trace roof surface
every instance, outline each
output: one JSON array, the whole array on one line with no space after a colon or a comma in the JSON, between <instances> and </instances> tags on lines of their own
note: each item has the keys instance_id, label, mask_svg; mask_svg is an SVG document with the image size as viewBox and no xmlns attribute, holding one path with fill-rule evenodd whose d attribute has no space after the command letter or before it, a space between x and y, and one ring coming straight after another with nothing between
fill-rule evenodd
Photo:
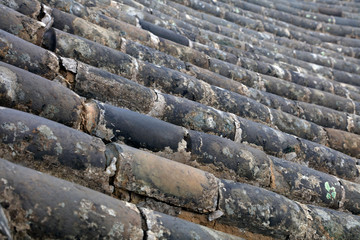
<instances>
[{"instance_id":1,"label":"roof surface","mask_svg":"<svg viewBox=\"0 0 360 240\"><path fill-rule=\"evenodd\" d=\"M290 239L360 239L360 3L356 1L318 0L309 1L225 0L176 0L170 1L124 0L60 1L0 0L0 236L9 239Z\"/></svg>"}]
</instances>

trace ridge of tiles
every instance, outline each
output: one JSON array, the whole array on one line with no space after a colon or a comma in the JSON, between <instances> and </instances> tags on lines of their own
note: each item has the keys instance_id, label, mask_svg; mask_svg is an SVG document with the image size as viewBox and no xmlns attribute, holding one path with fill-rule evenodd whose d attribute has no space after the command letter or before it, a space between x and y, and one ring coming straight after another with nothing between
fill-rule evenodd
<instances>
[{"instance_id":1,"label":"ridge of tiles","mask_svg":"<svg viewBox=\"0 0 360 240\"><path fill-rule=\"evenodd\" d=\"M360 3L334 0L308 1L208 0L138 1L128 0L59 1L0 0L0 236L8 239L29 238L190 239L357 239L360 234L360 66L360 32Z\"/></svg>"}]
</instances>

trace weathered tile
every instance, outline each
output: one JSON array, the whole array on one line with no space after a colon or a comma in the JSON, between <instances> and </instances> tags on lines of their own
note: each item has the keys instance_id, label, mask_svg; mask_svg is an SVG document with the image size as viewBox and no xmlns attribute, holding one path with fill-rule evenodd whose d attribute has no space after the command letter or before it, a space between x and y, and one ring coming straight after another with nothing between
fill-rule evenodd
<instances>
[{"instance_id":1,"label":"weathered tile","mask_svg":"<svg viewBox=\"0 0 360 240\"><path fill-rule=\"evenodd\" d=\"M26 69L31 72L49 79L55 78L59 69L59 61L57 57L54 53L47 51L19 38L18 38L13 35L2 30L0 30L0 60L16 66L22 68Z\"/></svg>"},{"instance_id":2,"label":"weathered tile","mask_svg":"<svg viewBox=\"0 0 360 240\"><path fill-rule=\"evenodd\" d=\"M208 240L215 239L230 239L228 240L243 239L238 237L233 236L217 231L208 228L200 225L196 225L181 219L177 219L173 217L154 211L149 210L141 207L140 211L144 214L148 228L147 233L148 238L161 239L210 239Z\"/></svg>"},{"instance_id":3,"label":"weathered tile","mask_svg":"<svg viewBox=\"0 0 360 240\"><path fill-rule=\"evenodd\" d=\"M79 185L69 182L17 165L11 163L1 158L0 163L1 182L0 183L0 200L6 207L5 211L9 217L9 225L14 238L75 238L79 236L94 238L131 239L143 239L142 219L139 211L135 205L120 201L95 191L91 190Z\"/></svg>"},{"instance_id":4,"label":"weathered tile","mask_svg":"<svg viewBox=\"0 0 360 240\"><path fill-rule=\"evenodd\" d=\"M33 43L39 45L41 44L46 25L45 23L42 23L25 16L17 12L12 9L8 8L3 5L0 5L0 10L2 13L0 17L0 24L1 22L0 29L1 29L18 36L25 40Z\"/></svg>"},{"instance_id":5,"label":"weathered tile","mask_svg":"<svg viewBox=\"0 0 360 240\"><path fill-rule=\"evenodd\" d=\"M218 197L218 179L211 174L191 167L132 148L125 145L112 144L108 146L108 150L117 160L117 171L114 182L115 187L129 190L144 195L178 206L191 209L198 212L212 212L216 209Z\"/></svg>"},{"instance_id":6,"label":"weathered tile","mask_svg":"<svg viewBox=\"0 0 360 240\"><path fill-rule=\"evenodd\" d=\"M152 90L120 76L113 74L101 69L93 67L84 63L78 62L77 72L74 81L74 85L73 89L82 96L89 98L93 98L119 106L143 113L148 113L153 107L156 96L155 92Z\"/></svg>"},{"instance_id":7,"label":"weathered tile","mask_svg":"<svg viewBox=\"0 0 360 240\"><path fill-rule=\"evenodd\" d=\"M50 81L32 73L2 62L0 62L0 89L2 89L2 93L0 96L1 105L5 107L9 107L32 113L75 128L79 128L81 123L81 116L80 116L83 105L83 98L58 83Z\"/></svg>"},{"instance_id":8,"label":"weathered tile","mask_svg":"<svg viewBox=\"0 0 360 240\"><path fill-rule=\"evenodd\" d=\"M108 177L104 172L106 166L105 151L105 144L99 139L60 124L34 115L11 109L1 107L0 122L0 156L7 159L38 170L44 171L63 178L83 184L102 192L110 192Z\"/></svg>"},{"instance_id":9,"label":"weathered tile","mask_svg":"<svg viewBox=\"0 0 360 240\"><path fill-rule=\"evenodd\" d=\"M359 135L330 128L326 128L326 131L328 135L329 143L330 147L337 150L342 149L344 149L342 151L347 154L356 158L360 158L359 145L360 147L360 137Z\"/></svg>"},{"instance_id":10,"label":"weathered tile","mask_svg":"<svg viewBox=\"0 0 360 240\"><path fill-rule=\"evenodd\" d=\"M248 185L223 180L220 189L220 199L219 206L220 210L224 212L224 216L218 219L219 222L225 224L234 225L252 232L261 233L272 236L278 239L285 239L289 237L300 238L305 239L306 232L308 227L308 219L303 209L296 203L282 196L266 190Z\"/></svg>"}]
</instances>

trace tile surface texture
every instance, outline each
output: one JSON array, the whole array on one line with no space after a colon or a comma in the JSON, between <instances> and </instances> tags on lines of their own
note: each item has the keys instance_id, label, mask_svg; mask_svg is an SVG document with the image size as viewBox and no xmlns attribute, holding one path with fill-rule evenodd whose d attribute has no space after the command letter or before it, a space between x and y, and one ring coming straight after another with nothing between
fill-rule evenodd
<instances>
[{"instance_id":1,"label":"tile surface texture","mask_svg":"<svg viewBox=\"0 0 360 240\"><path fill-rule=\"evenodd\" d=\"M360 239L360 3L356 0L274 0L91 0L0 0L0 239L355 239Z\"/></svg>"}]
</instances>

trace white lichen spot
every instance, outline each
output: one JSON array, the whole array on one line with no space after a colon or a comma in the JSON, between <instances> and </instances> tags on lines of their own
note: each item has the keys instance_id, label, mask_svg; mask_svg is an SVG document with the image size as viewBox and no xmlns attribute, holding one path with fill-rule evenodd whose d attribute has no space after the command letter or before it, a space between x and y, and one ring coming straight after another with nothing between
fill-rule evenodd
<instances>
[{"instance_id":1,"label":"white lichen spot","mask_svg":"<svg viewBox=\"0 0 360 240\"><path fill-rule=\"evenodd\" d=\"M172 234L171 233L167 228L163 226L163 224L161 220L161 215L156 214L154 211L143 208L140 208L142 213L145 215L147 227L148 227L148 233L147 231L148 237L148 239L164 239L164 236L169 236Z\"/></svg>"},{"instance_id":2,"label":"white lichen spot","mask_svg":"<svg viewBox=\"0 0 360 240\"><path fill-rule=\"evenodd\" d=\"M354 120L352 116L348 115L347 118L347 129L350 133L355 127Z\"/></svg>"},{"instance_id":3,"label":"white lichen spot","mask_svg":"<svg viewBox=\"0 0 360 240\"><path fill-rule=\"evenodd\" d=\"M13 133L13 141L15 141L17 136L16 125L13 123L8 123L6 122L0 125L2 129L9 131ZM11 136L10 135L6 135L6 133L4 137L3 135L3 140L6 141L9 139L7 138Z\"/></svg>"},{"instance_id":4,"label":"white lichen spot","mask_svg":"<svg viewBox=\"0 0 360 240\"><path fill-rule=\"evenodd\" d=\"M308 63L315 72L322 69L322 66L320 66L316 64Z\"/></svg>"},{"instance_id":5,"label":"white lichen spot","mask_svg":"<svg viewBox=\"0 0 360 240\"><path fill-rule=\"evenodd\" d=\"M15 0L10 0L6 1L6 6L7 6L13 9L18 9L19 7L19 6L16 2Z\"/></svg>"},{"instance_id":6,"label":"white lichen spot","mask_svg":"<svg viewBox=\"0 0 360 240\"><path fill-rule=\"evenodd\" d=\"M75 145L75 150L74 152L78 154L82 154L82 155L87 153L88 149L88 144L87 144L83 142L77 142Z\"/></svg>"},{"instance_id":7,"label":"white lichen spot","mask_svg":"<svg viewBox=\"0 0 360 240\"><path fill-rule=\"evenodd\" d=\"M344 167L345 162L343 158L340 163L340 167Z\"/></svg>"},{"instance_id":8,"label":"white lichen spot","mask_svg":"<svg viewBox=\"0 0 360 240\"><path fill-rule=\"evenodd\" d=\"M17 127L17 128L20 133L24 133L28 131L29 131L29 129L24 123L19 121L19 123L18 121L16 125Z\"/></svg>"},{"instance_id":9,"label":"white lichen spot","mask_svg":"<svg viewBox=\"0 0 360 240\"><path fill-rule=\"evenodd\" d=\"M252 153L248 151L244 150L242 150L240 154L240 157L246 159L248 162L249 167L251 170L256 169L255 166L256 166L257 168L255 159Z\"/></svg>"},{"instance_id":10,"label":"white lichen spot","mask_svg":"<svg viewBox=\"0 0 360 240\"><path fill-rule=\"evenodd\" d=\"M189 43L189 48L193 48L194 46L194 42L188 39Z\"/></svg>"},{"instance_id":11,"label":"white lichen spot","mask_svg":"<svg viewBox=\"0 0 360 240\"><path fill-rule=\"evenodd\" d=\"M206 125L210 128L215 128L216 127L216 123L213 118L213 116L212 118L211 116L207 118L206 121Z\"/></svg>"},{"instance_id":12,"label":"white lichen spot","mask_svg":"<svg viewBox=\"0 0 360 240\"><path fill-rule=\"evenodd\" d=\"M114 158L112 159L110 164L106 169L106 174L111 177L115 175L117 169L116 165L117 159L116 157L112 157Z\"/></svg>"},{"instance_id":13,"label":"white lichen spot","mask_svg":"<svg viewBox=\"0 0 360 240\"><path fill-rule=\"evenodd\" d=\"M231 117L235 126L235 136L234 141L240 143L241 143L242 139L242 132L241 125L235 114L230 114Z\"/></svg>"},{"instance_id":14,"label":"white lichen spot","mask_svg":"<svg viewBox=\"0 0 360 240\"><path fill-rule=\"evenodd\" d=\"M231 216L232 215L235 213L230 204L229 203L230 201L234 202L233 201L232 199L226 199L225 202L225 208L226 214Z\"/></svg>"},{"instance_id":15,"label":"white lichen spot","mask_svg":"<svg viewBox=\"0 0 360 240\"><path fill-rule=\"evenodd\" d=\"M331 220L331 216L326 212L320 209L315 209L315 210L320 217L326 221L330 221Z\"/></svg>"},{"instance_id":16,"label":"white lichen spot","mask_svg":"<svg viewBox=\"0 0 360 240\"><path fill-rule=\"evenodd\" d=\"M185 14L185 18L188 20L189 20L193 19L187 14Z\"/></svg>"},{"instance_id":17,"label":"white lichen spot","mask_svg":"<svg viewBox=\"0 0 360 240\"><path fill-rule=\"evenodd\" d=\"M166 102L164 97L161 92L155 89L156 99L154 103L153 107L149 113L148 114L149 116L156 117L162 117L166 106Z\"/></svg>"},{"instance_id":18,"label":"white lichen spot","mask_svg":"<svg viewBox=\"0 0 360 240\"><path fill-rule=\"evenodd\" d=\"M291 36L291 34L289 30L290 29L285 28L284 31L287 37Z\"/></svg>"},{"instance_id":19,"label":"white lichen spot","mask_svg":"<svg viewBox=\"0 0 360 240\"><path fill-rule=\"evenodd\" d=\"M45 209L47 209L47 213L50 217L52 214L52 210L49 206Z\"/></svg>"},{"instance_id":20,"label":"white lichen spot","mask_svg":"<svg viewBox=\"0 0 360 240\"><path fill-rule=\"evenodd\" d=\"M154 194L151 193L153 192L152 189L148 186L141 186L140 189L140 191L146 194L149 194L149 196L153 196Z\"/></svg>"},{"instance_id":21,"label":"white lichen spot","mask_svg":"<svg viewBox=\"0 0 360 240\"><path fill-rule=\"evenodd\" d=\"M57 205L63 208L65 207L65 203L63 202L62 202Z\"/></svg>"},{"instance_id":22,"label":"white lichen spot","mask_svg":"<svg viewBox=\"0 0 360 240\"><path fill-rule=\"evenodd\" d=\"M197 240L201 240L202 239L201 236L200 236L194 231L190 231L191 239Z\"/></svg>"},{"instance_id":23,"label":"white lichen spot","mask_svg":"<svg viewBox=\"0 0 360 240\"><path fill-rule=\"evenodd\" d=\"M49 7L43 4L42 5L44 15L41 20L41 23L45 25L43 26L46 26L46 29L50 28L53 22L52 12L52 8Z\"/></svg>"},{"instance_id":24,"label":"white lichen spot","mask_svg":"<svg viewBox=\"0 0 360 240\"><path fill-rule=\"evenodd\" d=\"M348 216L346 220L347 220L346 225L345 225L347 229L351 230L350 229L355 227L359 227L360 225L359 221L354 219L352 216Z\"/></svg>"},{"instance_id":25,"label":"white lichen spot","mask_svg":"<svg viewBox=\"0 0 360 240\"><path fill-rule=\"evenodd\" d=\"M134 68L133 69L135 75L139 70L139 65L137 59L133 58L132 57L132 61Z\"/></svg>"},{"instance_id":26,"label":"white lichen spot","mask_svg":"<svg viewBox=\"0 0 360 240\"><path fill-rule=\"evenodd\" d=\"M4 185L7 185L8 184L8 180L4 178L1 178L1 183L2 181Z\"/></svg>"},{"instance_id":27,"label":"white lichen spot","mask_svg":"<svg viewBox=\"0 0 360 240\"><path fill-rule=\"evenodd\" d=\"M7 96L12 100L15 100L16 98L17 79L17 75L9 69L5 67L0 66L0 85L4 87L6 91Z\"/></svg>"},{"instance_id":28,"label":"white lichen spot","mask_svg":"<svg viewBox=\"0 0 360 240\"><path fill-rule=\"evenodd\" d=\"M106 213L111 216L116 217L116 213L113 209L109 208L104 205L102 205L100 206L102 210Z\"/></svg>"},{"instance_id":29,"label":"white lichen spot","mask_svg":"<svg viewBox=\"0 0 360 240\"><path fill-rule=\"evenodd\" d=\"M285 71L277 65L275 64L273 65L272 65L277 74L280 78L283 78L285 75Z\"/></svg>"},{"instance_id":30,"label":"white lichen spot","mask_svg":"<svg viewBox=\"0 0 360 240\"><path fill-rule=\"evenodd\" d=\"M230 151L228 147L226 147L222 149L222 153L226 156L230 158L234 157L233 156L233 155Z\"/></svg>"},{"instance_id":31,"label":"white lichen spot","mask_svg":"<svg viewBox=\"0 0 360 240\"><path fill-rule=\"evenodd\" d=\"M116 222L112 227L109 232L108 235L108 236L116 238L121 238L122 234L124 231L124 225L121 223L120 222Z\"/></svg>"},{"instance_id":32,"label":"white lichen spot","mask_svg":"<svg viewBox=\"0 0 360 240\"><path fill-rule=\"evenodd\" d=\"M54 149L55 150L57 155L61 155L63 150L63 149L60 143L58 142L57 142Z\"/></svg>"},{"instance_id":33,"label":"white lichen spot","mask_svg":"<svg viewBox=\"0 0 360 240\"><path fill-rule=\"evenodd\" d=\"M30 215L31 217L31 214L34 212L32 211L34 210L30 209L26 211L25 216L27 219Z\"/></svg>"},{"instance_id":34,"label":"white lichen spot","mask_svg":"<svg viewBox=\"0 0 360 240\"><path fill-rule=\"evenodd\" d=\"M155 35L150 32L149 31L150 36L150 40L151 42L154 46L158 46L160 42L159 38Z\"/></svg>"},{"instance_id":35,"label":"white lichen spot","mask_svg":"<svg viewBox=\"0 0 360 240\"><path fill-rule=\"evenodd\" d=\"M65 32L68 32L70 29L69 25L67 25L65 24L63 29L64 29Z\"/></svg>"},{"instance_id":36,"label":"white lichen spot","mask_svg":"<svg viewBox=\"0 0 360 240\"><path fill-rule=\"evenodd\" d=\"M126 14L136 17L138 19L144 19L144 15L143 12L131 7L128 7L126 10Z\"/></svg>"},{"instance_id":37,"label":"white lichen spot","mask_svg":"<svg viewBox=\"0 0 360 240\"><path fill-rule=\"evenodd\" d=\"M186 152L187 146L187 141L186 143L185 139L182 139L178 144L178 150L177 148L178 152Z\"/></svg>"},{"instance_id":38,"label":"white lichen spot","mask_svg":"<svg viewBox=\"0 0 360 240\"><path fill-rule=\"evenodd\" d=\"M272 113L272 109L270 109L270 108L265 106L268 111L270 119L270 123L273 124L273 120L274 118Z\"/></svg>"},{"instance_id":39,"label":"white lichen spot","mask_svg":"<svg viewBox=\"0 0 360 240\"><path fill-rule=\"evenodd\" d=\"M47 216L43 218L40 222L42 224L44 224L47 220L48 222L48 217Z\"/></svg>"},{"instance_id":40,"label":"white lichen spot","mask_svg":"<svg viewBox=\"0 0 360 240\"><path fill-rule=\"evenodd\" d=\"M41 134L47 138L49 140L57 140L57 138L49 127L45 125L41 125L37 127L37 129L40 133Z\"/></svg>"},{"instance_id":41,"label":"white lichen spot","mask_svg":"<svg viewBox=\"0 0 360 240\"><path fill-rule=\"evenodd\" d=\"M85 199L81 199L80 203L79 212L76 213L84 220L87 220L89 218L88 215L89 211L91 211L94 205L90 200Z\"/></svg>"},{"instance_id":42,"label":"white lichen spot","mask_svg":"<svg viewBox=\"0 0 360 240\"><path fill-rule=\"evenodd\" d=\"M272 35L265 32L258 32L258 33L263 39L270 40L272 39Z\"/></svg>"},{"instance_id":43,"label":"white lichen spot","mask_svg":"<svg viewBox=\"0 0 360 240\"><path fill-rule=\"evenodd\" d=\"M210 221L216 220L217 219L224 215L224 213L220 210L216 210L216 211L209 214L208 219Z\"/></svg>"},{"instance_id":44,"label":"white lichen spot","mask_svg":"<svg viewBox=\"0 0 360 240\"><path fill-rule=\"evenodd\" d=\"M288 153L285 155L285 159L288 161L290 161L294 160L297 156L298 155L294 152L289 152L291 153Z\"/></svg>"},{"instance_id":45,"label":"white lichen spot","mask_svg":"<svg viewBox=\"0 0 360 240\"><path fill-rule=\"evenodd\" d=\"M95 132L96 136L107 140L111 140L114 136L113 130L106 127L107 125L107 123L105 119L105 111L104 109L100 109L99 120L98 119L98 124L96 127Z\"/></svg>"},{"instance_id":46,"label":"white lichen spot","mask_svg":"<svg viewBox=\"0 0 360 240\"><path fill-rule=\"evenodd\" d=\"M137 213L139 213L139 211L137 207L135 207L137 206L131 203L125 202L125 206L131 209Z\"/></svg>"},{"instance_id":47,"label":"white lichen spot","mask_svg":"<svg viewBox=\"0 0 360 240\"><path fill-rule=\"evenodd\" d=\"M62 64L65 68L66 70L71 72L73 73L77 73L77 61L74 60L70 58L60 57L61 59Z\"/></svg>"}]
</instances>

